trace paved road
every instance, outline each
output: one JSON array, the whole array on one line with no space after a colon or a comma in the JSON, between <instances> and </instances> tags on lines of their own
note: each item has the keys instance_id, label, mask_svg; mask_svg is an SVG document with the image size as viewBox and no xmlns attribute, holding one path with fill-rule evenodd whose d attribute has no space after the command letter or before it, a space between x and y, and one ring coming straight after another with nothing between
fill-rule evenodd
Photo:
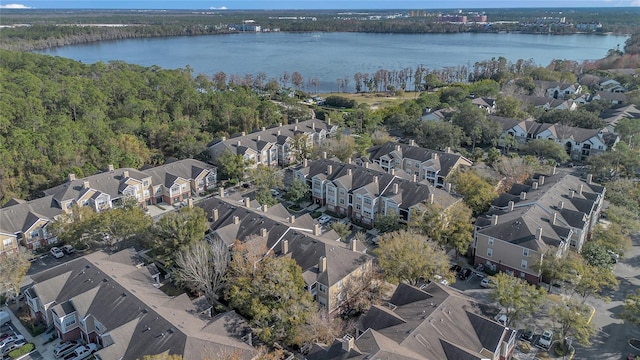
<instances>
[{"instance_id":1,"label":"paved road","mask_svg":"<svg viewBox=\"0 0 640 360\"><path fill-rule=\"evenodd\" d=\"M577 354L576 359L612 360L627 359L627 355L631 353L639 355L639 351L635 351L627 344L630 337L640 338L640 327L624 323L619 317L622 310L625 297L634 292L640 287L640 234L633 237L633 245L622 260L615 266L614 271L620 282L619 288L607 294L611 301L607 303L598 299L587 301L597 310L592 320L598 332L592 340L592 346L587 348L576 345Z\"/></svg>"}]
</instances>

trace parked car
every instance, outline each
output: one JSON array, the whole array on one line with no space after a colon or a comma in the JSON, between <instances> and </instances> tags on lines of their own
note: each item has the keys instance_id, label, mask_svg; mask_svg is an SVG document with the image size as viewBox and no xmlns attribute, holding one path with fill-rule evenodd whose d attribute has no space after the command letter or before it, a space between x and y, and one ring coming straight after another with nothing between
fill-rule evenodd
<instances>
[{"instance_id":1,"label":"parked car","mask_svg":"<svg viewBox=\"0 0 640 360\"><path fill-rule=\"evenodd\" d=\"M52 247L50 250L51 255L55 257L57 259L64 257L64 254L62 250L59 249L61 248L56 247Z\"/></svg>"},{"instance_id":2,"label":"parked car","mask_svg":"<svg viewBox=\"0 0 640 360\"><path fill-rule=\"evenodd\" d=\"M242 186L243 188L248 189L252 188L254 186L250 183L243 183Z\"/></svg>"},{"instance_id":3,"label":"parked car","mask_svg":"<svg viewBox=\"0 0 640 360\"><path fill-rule=\"evenodd\" d=\"M469 278L470 275L471 277L472 271L472 270L468 268L464 268L459 274L459 278L462 280L465 280Z\"/></svg>"},{"instance_id":4,"label":"parked car","mask_svg":"<svg viewBox=\"0 0 640 360\"><path fill-rule=\"evenodd\" d=\"M331 220L331 217L328 215L322 215L319 219L318 217L318 222L321 224L325 224Z\"/></svg>"},{"instance_id":5,"label":"parked car","mask_svg":"<svg viewBox=\"0 0 640 360\"><path fill-rule=\"evenodd\" d=\"M491 282L489 278L487 277L485 277L481 280L480 285L480 286L484 288L488 288Z\"/></svg>"},{"instance_id":6,"label":"parked car","mask_svg":"<svg viewBox=\"0 0 640 360\"><path fill-rule=\"evenodd\" d=\"M506 326L507 321L507 317L506 314L500 314L496 317L496 321L505 326Z\"/></svg>"},{"instance_id":7,"label":"parked car","mask_svg":"<svg viewBox=\"0 0 640 360\"><path fill-rule=\"evenodd\" d=\"M8 355L10 352L25 345L26 344L26 340L22 339L15 341L11 343L9 343L2 347L1 354L4 356Z\"/></svg>"},{"instance_id":8,"label":"parked car","mask_svg":"<svg viewBox=\"0 0 640 360\"><path fill-rule=\"evenodd\" d=\"M59 358L67 355L74 351L74 350L82 344L79 340L76 340L72 341L67 341L60 344L54 348L53 353L55 358Z\"/></svg>"},{"instance_id":9,"label":"parked car","mask_svg":"<svg viewBox=\"0 0 640 360\"><path fill-rule=\"evenodd\" d=\"M74 350L74 351L67 355L62 359L66 360L81 360L86 358L90 356L97 348L96 344L90 343L89 344L80 346L75 349Z\"/></svg>"},{"instance_id":10,"label":"parked car","mask_svg":"<svg viewBox=\"0 0 640 360\"><path fill-rule=\"evenodd\" d=\"M274 197L276 197L280 196L280 192L278 190L274 189L270 189L271 193Z\"/></svg>"},{"instance_id":11,"label":"parked car","mask_svg":"<svg viewBox=\"0 0 640 360\"><path fill-rule=\"evenodd\" d=\"M619 254L611 250L607 250L607 252L610 256L614 264L618 262L619 258Z\"/></svg>"},{"instance_id":12,"label":"parked car","mask_svg":"<svg viewBox=\"0 0 640 360\"><path fill-rule=\"evenodd\" d=\"M75 252L75 250L73 246L68 244L62 247L62 250L67 254L71 254Z\"/></svg>"},{"instance_id":13,"label":"parked car","mask_svg":"<svg viewBox=\"0 0 640 360\"><path fill-rule=\"evenodd\" d=\"M24 337L21 335L13 335L6 338L0 342L0 350L3 351L5 346L7 346L7 345L15 342L20 340L24 340Z\"/></svg>"},{"instance_id":14,"label":"parked car","mask_svg":"<svg viewBox=\"0 0 640 360\"><path fill-rule=\"evenodd\" d=\"M435 276L434 274L434 279L440 283L440 284L445 285L449 285L448 281L441 276L436 274Z\"/></svg>"},{"instance_id":15,"label":"parked car","mask_svg":"<svg viewBox=\"0 0 640 360\"><path fill-rule=\"evenodd\" d=\"M456 265L451 266L449 270L456 273L456 274L460 272L462 269L462 267L461 266L456 264Z\"/></svg>"},{"instance_id":16,"label":"parked car","mask_svg":"<svg viewBox=\"0 0 640 360\"><path fill-rule=\"evenodd\" d=\"M540 337L539 341L538 342L539 345L545 348L549 348L551 344L553 336L553 332L549 330L545 330Z\"/></svg>"},{"instance_id":17,"label":"parked car","mask_svg":"<svg viewBox=\"0 0 640 360\"><path fill-rule=\"evenodd\" d=\"M520 338L527 341L531 341L533 338L535 332L533 327L528 327L527 329L523 330L520 336Z\"/></svg>"}]
</instances>

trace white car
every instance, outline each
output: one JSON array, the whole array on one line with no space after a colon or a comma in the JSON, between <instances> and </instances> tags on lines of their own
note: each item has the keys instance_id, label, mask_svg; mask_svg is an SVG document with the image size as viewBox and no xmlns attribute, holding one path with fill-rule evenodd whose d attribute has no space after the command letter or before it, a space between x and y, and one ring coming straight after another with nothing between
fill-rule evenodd
<instances>
[{"instance_id":1,"label":"white car","mask_svg":"<svg viewBox=\"0 0 640 360\"><path fill-rule=\"evenodd\" d=\"M271 193L274 197L276 197L280 196L280 192L278 190L274 189L270 189Z\"/></svg>"},{"instance_id":2,"label":"white car","mask_svg":"<svg viewBox=\"0 0 640 360\"><path fill-rule=\"evenodd\" d=\"M553 336L553 332L549 330L545 330L540 337L539 341L538 342L539 345L545 348L549 348L551 344Z\"/></svg>"},{"instance_id":3,"label":"white car","mask_svg":"<svg viewBox=\"0 0 640 360\"><path fill-rule=\"evenodd\" d=\"M67 254L71 254L75 252L75 250L73 246L67 244L62 247L62 250Z\"/></svg>"},{"instance_id":4,"label":"white car","mask_svg":"<svg viewBox=\"0 0 640 360\"><path fill-rule=\"evenodd\" d=\"M506 314L500 314L500 315L496 317L497 322L498 322L503 325L506 326L507 318Z\"/></svg>"},{"instance_id":5,"label":"white car","mask_svg":"<svg viewBox=\"0 0 640 360\"><path fill-rule=\"evenodd\" d=\"M54 348L53 353L55 358L59 358L67 355L74 351L74 350L82 344L80 341L76 340L72 341L67 341L62 343Z\"/></svg>"},{"instance_id":6,"label":"white car","mask_svg":"<svg viewBox=\"0 0 640 360\"><path fill-rule=\"evenodd\" d=\"M480 286L484 288L488 288L490 283L490 279L487 277L485 277L481 280L480 285Z\"/></svg>"},{"instance_id":7,"label":"white car","mask_svg":"<svg viewBox=\"0 0 640 360\"><path fill-rule=\"evenodd\" d=\"M321 224L325 224L331 220L331 217L327 215L322 215L319 219L318 217L318 222Z\"/></svg>"},{"instance_id":8,"label":"white car","mask_svg":"<svg viewBox=\"0 0 640 360\"><path fill-rule=\"evenodd\" d=\"M56 247L52 247L50 250L50 253L57 259L64 257L64 253L63 252L60 248Z\"/></svg>"},{"instance_id":9,"label":"white car","mask_svg":"<svg viewBox=\"0 0 640 360\"><path fill-rule=\"evenodd\" d=\"M81 346L77 348L72 352L63 358L65 360L80 360L84 359L88 357L97 349L97 345L92 343L89 343L89 344Z\"/></svg>"}]
</instances>

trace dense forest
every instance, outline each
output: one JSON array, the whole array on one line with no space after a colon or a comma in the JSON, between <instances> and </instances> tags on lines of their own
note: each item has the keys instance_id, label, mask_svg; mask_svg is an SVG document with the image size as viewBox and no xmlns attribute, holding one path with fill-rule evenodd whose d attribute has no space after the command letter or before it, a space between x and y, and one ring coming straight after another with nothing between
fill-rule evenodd
<instances>
[{"instance_id":1,"label":"dense forest","mask_svg":"<svg viewBox=\"0 0 640 360\"><path fill-rule=\"evenodd\" d=\"M80 176L91 175L111 164L120 167L139 167L145 163L160 164L169 156L180 158L192 157L203 151L205 147L222 129L229 133L246 131L287 121L286 116L310 117L290 110L280 110L274 102L240 85L227 90L226 80L216 84L205 76L193 76L190 69L165 70L155 67L143 67L120 62L85 64L63 58L0 50L0 128L0 198L2 203L9 197L29 198L38 196L39 191L62 182L70 171Z\"/></svg>"},{"instance_id":2,"label":"dense forest","mask_svg":"<svg viewBox=\"0 0 640 360\"><path fill-rule=\"evenodd\" d=\"M600 23L602 27L590 31L597 33L615 32L627 34L636 31L640 25L637 21L640 11L636 7L623 10L615 9L496 9L485 10L477 9L472 12L487 14L490 24L462 24L437 22L437 14L453 13L449 10L431 10L416 12L421 15L408 16L414 12L405 10L381 11L367 11L352 13L333 11L197 11L155 11L103 10L99 11L79 10L70 11L54 10L3 10L2 25L17 25L3 30L0 39L0 48L12 50L29 50L106 40L148 37L211 35L234 32L232 25L251 19L264 29L300 32L320 31L325 32L421 33L494 32L515 31L533 33L569 34L581 31L573 25L580 23ZM565 22L547 24L545 19L565 17ZM118 26L86 26L92 24L109 24Z\"/></svg>"}]
</instances>

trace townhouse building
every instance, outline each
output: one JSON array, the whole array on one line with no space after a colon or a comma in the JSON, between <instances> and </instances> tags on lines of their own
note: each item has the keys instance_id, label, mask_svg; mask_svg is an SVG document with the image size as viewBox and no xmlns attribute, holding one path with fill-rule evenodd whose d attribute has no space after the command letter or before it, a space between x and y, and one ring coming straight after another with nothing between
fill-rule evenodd
<instances>
[{"instance_id":1,"label":"townhouse building","mask_svg":"<svg viewBox=\"0 0 640 360\"><path fill-rule=\"evenodd\" d=\"M201 360L210 354L233 353L240 359L252 359L256 353L253 347L245 342L250 331L244 320L234 312L223 313L213 317L207 315L209 306L201 298L192 301L185 293L171 298L159 289L157 268L143 264L132 248L111 254L99 251L31 276L34 284L25 292L26 303L33 318L54 329L61 341L80 339L97 345L98 349L93 355L97 360L135 360L150 355L163 353L181 355L183 359ZM233 328L227 325L233 323Z\"/></svg>"},{"instance_id":2,"label":"townhouse building","mask_svg":"<svg viewBox=\"0 0 640 360\"><path fill-rule=\"evenodd\" d=\"M166 203L170 205L177 205L192 197L214 189L216 185L217 173L215 166L193 159L186 159L172 162L156 167L146 167L140 170L129 168L114 169L110 164L107 171L79 179L73 174L69 174L68 179L65 183L44 191L45 196L29 201L13 199L0 208L0 231L3 248L14 248L13 244L18 243L32 251L56 243L58 239L47 230L47 225L57 219L59 215L71 212L74 206L88 206L97 213L120 205L124 199L135 198L138 204L145 209L150 204Z\"/></svg>"},{"instance_id":3,"label":"townhouse building","mask_svg":"<svg viewBox=\"0 0 640 360\"><path fill-rule=\"evenodd\" d=\"M484 306L455 289L433 282L420 289L403 283L399 284L388 303L372 306L356 325L356 335L347 335L329 345L315 344L305 359L312 360L365 359L411 359L422 360L441 359L445 360L476 359L506 360L512 358L517 338L517 330L509 328L492 319L499 311Z\"/></svg>"},{"instance_id":4,"label":"townhouse building","mask_svg":"<svg viewBox=\"0 0 640 360\"><path fill-rule=\"evenodd\" d=\"M582 93L582 86L578 83L565 83L561 82L549 81L535 80L534 82L536 89L539 93L543 93L547 97L557 99L566 99L579 94Z\"/></svg>"},{"instance_id":5,"label":"townhouse building","mask_svg":"<svg viewBox=\"0 0 640 360\"><path fill-rule=\"evenodd\" d=\"M520 145L534 139L546 139L557 143L563 146L565 150L572 160L581 161L585 161L591 156L603 153L608 149L612 148L619 140L619 136L611 131L607 128L599 129L587 129L567 126L559 124L539 123L530 119L526 120L522 120L493 116L489 116L502 126L503 132L500 137L498 145L505 146L505 139L509 136L513 137Z\"/></svg>"},{"instance_id":6,"label":"townhouse building","mask_svg":"<svg viewBox=\"0 0 640 360\"><path fill-rule=\"evenodd\" d=\"M446 209L460 200L444 190L437 188L426 181L417 182L417 178L401 171L397 173L392 168L390 173L385 172L377 165L370 166L365 161L364 166L340 162L332 159L324 159L305 163L294 170L294 177L301 179L309 183L313 201L324 206L329 210L341 216L347 216L351 221L374 227L374 221L377 214L388 215L395 212L403 222L409 222L413 213L419 210L422 204L429 203L435 203Z\"/></svg>"},{"instance_id":7,"label":"townhouse building","mask_svg":"<svg viewBox=\"0 0 640 360\"><path fill-rule=\"evenodd\" d=\"M620 120L625 119L635 119L640 121L640 109L635 104L630 104L616 107L602 111L599 117L605 121L606 125L606 129L610 132L614 132L616 126Z\"/></svg>"},{"instance_id":8,"label":"townhouse building","mask_svg":"<svg viewBox=\"0 0 640 360\"><path fill-rule=\"evenodd\" d=\"M573 111L577 109L578 103L585 103L586 101L583 96L578 96L574 99L564 99L560 98L558 99L550 97L541 96L537 96L523 95L518 98L525 104L527 104L533 107L542 109L546 111L553 110L568 110Z\"/></svg>"},{"instance_id":9,"label":"townhouse building","mask_svg":"<svg viewBox=\"0 0 640 360\"><path fill-rule=\"evenodd\" d=\"M515 184L509 192L502 194L493 202L489 211L476 219L473 248L474 262L483 264L495 270L505 271L525 279L531 283L536 284L542 280L540 270L535 268L535 264L540 262L544 256L564 256L570 250L579 252L596 224L602 209L606 188L593 182L591 174L583 179L567 173L557 173L553 171L545 175L539 174L534 176L528 184Z\"/></svg>"},{"instance_id":10,"label":"townhouse building","mask_svg":"<svg viewBox=\"0 0 640 360\"><path fill-rule=\"evenodd\" d=\"M265 255L286 256L291 257L301 267L306 290L310 292L315 301L330 312L338 310L341 304L348 300L348 294L356 286L361 286L359 280L372 271L372 257L366 254L366 246L352 239L347 245L333 230L322 232L321 226L308 213L298 217L290 214L282 204L269 207L249 198L226 197L222 191L220 195L197 204L208 214L211 232L209 236L222 240L227 246L232 246L236 239L245 242L255 242L256 246L265 245Z\"/></svg>"},{"instance_id":11,"label":"townhouse building","mask_svg":"<svg viewBox=\"0 0 640 360\"><path fill-rule=\"evenodd\" d=\"M389 142L380 146L371 147L368 151L368 155L365 161L377 164L385 171L390 173L394 170L397 174L400 169L411 176L416 175L419 182L425 180L437 187L444 187L448 175L459 168L472 165L471 161L459 154L452 153L450 147L443 151L432 150L416 146L413 140L408 144L404 144Z\"/></svg>"},{"instance_id":12,"label":"townhouse building","mask_svg":"<svg viewBox=\"0 0 640 360\"><path fill-rule=\"evenodd\" d=\"M227 151L235 155L241 155L253 168L260 164L267 166L285 166L297 161L296 147L305 146L309 149L316 145L320 144L329 136L337 131L337 126L332 125L330 121L323 121L316 118L291 124L281 125L268 129L263 127L261 130L248 134L244 132L237 136L230 138L223 137L215 140L206 146L212 163L216 164L217 158Z\"/></svg>"}]
</instances>

